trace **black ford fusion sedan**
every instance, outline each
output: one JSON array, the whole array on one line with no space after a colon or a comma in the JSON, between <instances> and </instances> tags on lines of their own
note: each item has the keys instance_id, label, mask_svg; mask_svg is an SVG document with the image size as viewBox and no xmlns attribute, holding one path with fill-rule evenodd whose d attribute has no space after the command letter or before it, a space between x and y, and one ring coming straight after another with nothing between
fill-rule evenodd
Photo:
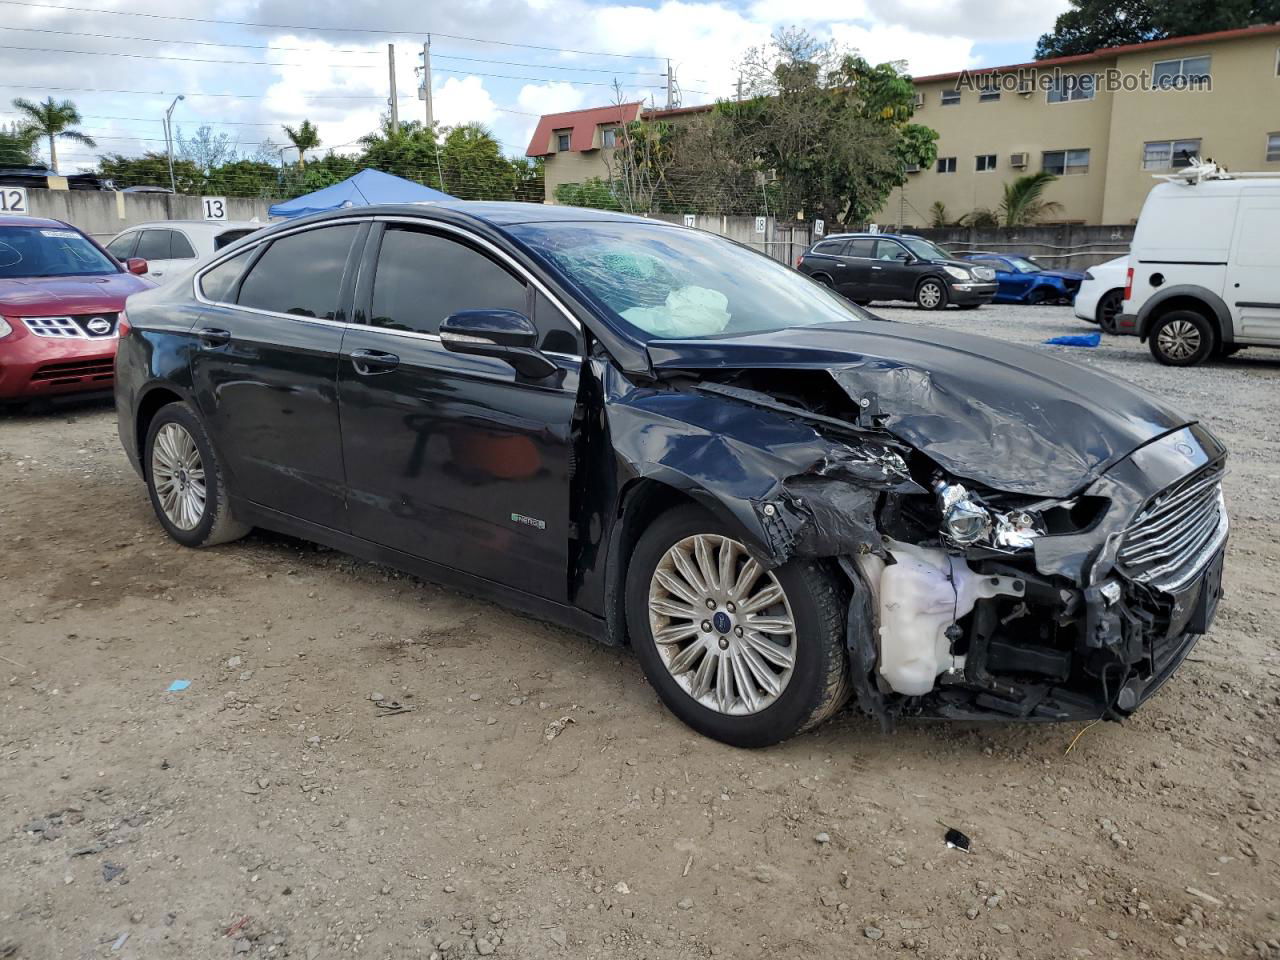
<instances>
[{"instance_id":1,"label":"black ford fusion sedan","mask_svg":"<svg viewBox=\"0 0 1280 960\"><path fill-rule=\"evenodd\" d=\"M1221 488L1226 451L1206 428L1137 389L1037 351L922 326L882 322L791 268L711 234L623 215L539 205L461 203L351 209L257 231L169 286L131 298L121 329L116 380L120 437L168 534L193 548L234 540L256 525L316 541L479 594L616 644L631 643L658 695L689 726L734 745L766 746L822 722L850 699L888 728L898 716L1057 720L1126 716L1170 676L1215 614L1228 524Z\"/></svg>"}]
</instances>

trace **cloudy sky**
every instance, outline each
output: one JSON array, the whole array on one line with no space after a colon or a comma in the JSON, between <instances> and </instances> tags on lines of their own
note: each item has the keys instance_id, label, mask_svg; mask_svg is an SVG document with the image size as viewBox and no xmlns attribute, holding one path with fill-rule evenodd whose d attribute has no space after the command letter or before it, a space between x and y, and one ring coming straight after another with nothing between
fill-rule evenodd
<instances>
[{"instance_id":1,"label":"cloudy sky","mask_svg":"<svg viewBox=\"0 0 1280 960\"><path fill-rule=\"evenodd\" d=\"M182 0L0 0L0 123L16 118L8 103L16 96L72 98L85 118L83 129L98 139L98 150L60 144L59 161L64 170L90 166L100 152L136 153L164 149L160 117L176 93L186 94L174 113L175 125L188 136L204 123L235 136L243 153L253 153L262 142L286 143L279 126L308 118L319 127L324 147L348 152L388 108L387 44L395 44L400 117L422 118L415 71L427 32L432 33L435 115L444 125L476 120L492 128L509 154L523 154L539 114L613 102L613 81L623 84L627 98L663 100L666 59L675 66L685 105L711 101L732 91L742 53L790 24L849 45L873 62L903 59L915 75L1029 60L1037 38L1067 5L1066 0L939 0L755 0L751 2L676 0L629 4L564 0L232 0L216 4Z\"/></svg>"}]
</instances>

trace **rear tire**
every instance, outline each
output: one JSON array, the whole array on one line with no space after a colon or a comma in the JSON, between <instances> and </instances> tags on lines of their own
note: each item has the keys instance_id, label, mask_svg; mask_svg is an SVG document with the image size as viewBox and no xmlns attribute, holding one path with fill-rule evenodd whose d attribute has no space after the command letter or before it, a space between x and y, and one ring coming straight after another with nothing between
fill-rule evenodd
<instances>
[{"instance_id":1,"label":"rear tire","mask_svg":"<svg viewBox=\"0 0 1280 960\"><path fill-rule=\"evenodd\" d=\"M1192 310L1173 310L1159 318L1149 332L1148 341L1150 352L1156 361L1165 365L1183 367L1195 366L1203 362L1215 352L1217 339L1212 324L1205 316Z\"/></svg>"},{"instance_id":2,"label":"rear tire","mask_svg":"<svg viewBox=\"0 0 1280 960\"><path fill-rule=\"evenodd\" d=\"M143 462L148 490L156 516L171 538L187 547L205 547L233 541L246 535L252 528L235 520L230 511L230 499L219 461L200 418L189 404L180 402L162 407L152 419L146 437Z\"/></svg>"},{"instance_id":3,"label":"rear tire","mask_svg":"<svg viewBox=\"0 0 1280 960\"><path fill-rule=\"evenodd\" d=\"M701 734L737 747L761 747L774 744L824 722L848 700L849 688L845 638L846 603L831 572L813 560L794 559L770 571L764 570L726 525L695 504L668 511L651 524L637 543L627 572L626 617L630 639L648 679L663 702L682 721ZM660 645L655 639L655 630L665 637Z\"/></svg>"},{"instance_id":4,"label":"rear tire","mask_svg":"<svg viewBox=\"0 0 1280 960\"><path fill-rule=\"evenodd\" d=\"M831 278L825 274L816 274L811 277L816 282L830 289L834 289L834 284Z\"/></svg>"},{"instance_id":5,"label":"rear tire","mask_svg":"<svg viewBox=\"0 0 1280 960\"><path fill-rule=\"evenodd\" d=\"M948 297L946 285L940 280L930 277L921 282L917 288L915 298L917 306L924 310L939 310L947 307Z\"/></svg>"},{"instance_id":6,"label":"rear tire","mask_svg":"<svg viewBox=\"0 0 1280 960\"><path fill-rule=\"evenodd\" d=\"M1112 334L1118 334L1118 318L1123 308L1123 290L1117 289L1106 292L1098 303L1096 310L1096 321L1103 333Z\"/></svg>"}]
</instances>

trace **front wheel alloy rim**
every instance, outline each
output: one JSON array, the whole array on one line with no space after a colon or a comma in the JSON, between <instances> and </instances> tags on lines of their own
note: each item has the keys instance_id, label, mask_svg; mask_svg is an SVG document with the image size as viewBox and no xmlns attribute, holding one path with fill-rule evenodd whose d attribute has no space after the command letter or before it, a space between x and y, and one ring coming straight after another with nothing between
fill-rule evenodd
<instances>
[{"instance_id":1,"label":"front wheel alloy rim","mask_svg":"<svg viewBox=\"0 0 1280 960\"><path fill-rule=\"evenodd\" d=\"M192 530L199 524L204 514L207 494L204 467L197 445L189 432L177 423L167 423L159 430L154 441L151 462L153 483L160 506L169 522L181 530Z\"/></svg>"},{"instance_id":2,"label":"front wheel alloy rim","mask_svg":"<svg viewBox=\"0 0 1280 960\"><path fill-rule=\"evenodd\" d=\"M1201 335L1199 329L1191 322L1184 320L1173 320L1162 327L1157 338L1159 348L1167 356L1176 360L1185 360L1194 355L1201 348Z\"/></svg>"},{"instance_id":3,"label":"front wheel alloy rim","mask_svg":"<svg viewBox=\"0 0 1280 960\"><path fill-rule=\"evenodd\" d=\"M936 284L928 283L921 287L918 298L921 305L927 308L934 308L941 302L941 290Z\"/></svg>"},{"instance_id":4,"label":"front wheel alloy rim","mask_svg":"<svg viewBox=\"0 0 1280 960\"><path fill-rule=\"evenodd\" d=\"M705 707L723 715L743 716L760 712L776 702L791 679L795 663L796 645L795 622L787 596L775 574L765 570L738 541L718 535L697 535L680 540L663 555L651 578L648 599L650 629L663 665L684 692Z\"/></svg>"}]
</instances>

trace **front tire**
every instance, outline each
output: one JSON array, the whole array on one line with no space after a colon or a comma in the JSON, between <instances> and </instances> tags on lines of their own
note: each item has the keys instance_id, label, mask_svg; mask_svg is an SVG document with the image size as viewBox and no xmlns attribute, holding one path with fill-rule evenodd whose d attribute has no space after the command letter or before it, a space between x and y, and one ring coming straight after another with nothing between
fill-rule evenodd
<instances>
[{"instance_id":1,"label":"front tire","mask_svg":"<svg viewBox=\"0 0 1280 960\"><path fill-rule=\"evenodd\" d=\"M918 307L924 310L939 310L945 308L948 298L946 286L943 282L935 278L927 278L917 287L915 300Z\"/></svg>"},{"instance_id":2,"label":"front tire","mask_svg":"<svg viewBox=\"0 0 1280 960\"><path fill-rule=\"evenodd\" d=\"M1183 367L1198 365L1212 355L1216 346L1216 334L1209 320L1201 314L1191 310L1174 310L1159 318L1150 331L1148 341L1150 352L1155 360L1164 365Z\"/></svg>"},{"instance_id":3,"label":"front tire","mask_svg":"<svg viewBox=\"0 0 1280 960\"><path fill-rule=\"evenodd\" d=\"M813 561L797 559L767 571L727 527L695 504L671 510L649 526L636 545L626 577L626 614L630 639L649 681L669 710L697 732L737 747L769 746L817 725L839 710L849 696L844 627L846 607L832 573Z\"/></svg>"},{"instance_id":4,"label":"front tire","mask_svg":"<svg viewBox=\"0 0 1280 960\"><path fill-rule=\"evenodd\" d=\"M187 547L203 547L229 542L245 536L251 528L235 520L230 511L229 494L218 459L201 420L192 407L185 403L173 403L160 409L149 425L144 451L146 480L152 504L158 519L171 538Z\"/></svg>"}]
</instances>

